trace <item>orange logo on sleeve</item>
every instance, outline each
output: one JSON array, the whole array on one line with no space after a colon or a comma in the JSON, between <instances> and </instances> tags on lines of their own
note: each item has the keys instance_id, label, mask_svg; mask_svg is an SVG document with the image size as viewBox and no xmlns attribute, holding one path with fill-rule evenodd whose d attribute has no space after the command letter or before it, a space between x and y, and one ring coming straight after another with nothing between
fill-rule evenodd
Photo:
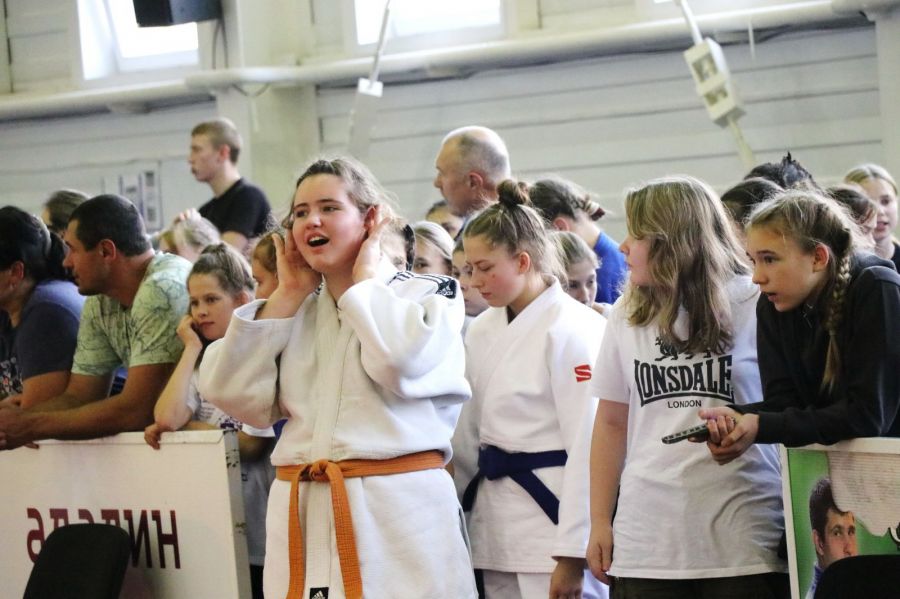
<instances>
[{"instance_id":1,"label":"orange logo on sleeve","mask_svg":"<svg viewBox=\"0 0 900 599\"><path fill-rule=\"evenodd\" d=\"M582 382L590 380L592 376L591 366L588 364L582 364L584 365L579 365L574 368L575 377L577 382Z\"/></svg>"}]
</instances>

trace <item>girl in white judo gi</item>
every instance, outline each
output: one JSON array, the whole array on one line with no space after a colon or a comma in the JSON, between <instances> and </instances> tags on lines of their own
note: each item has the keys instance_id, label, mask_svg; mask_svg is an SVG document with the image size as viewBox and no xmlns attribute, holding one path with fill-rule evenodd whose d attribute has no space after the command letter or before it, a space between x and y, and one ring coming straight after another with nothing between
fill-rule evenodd
<instances>
[{"instance_id":1,"label":"girl in white judo gi","mask_svg":"<svg viewBox=\"0 0 900 599\"><path fill-rule=\"evenodd\" d=\"M482 569L487 598L567 599L584 597L606 597L605 587L583 570L589 526L587 492L590 429L597 403L590 391L591 369L599 350L605 318L567 295L557 280L562 269L556 249L539 215L530 207L524 187L507 180L498 187L500 201L469 222L463 234L467 265L472 269L471 284L491 306L471 323L466 338L468 367L480 441L479 474L467 490L464 505L471 508L470 529L475 567Z\"/></svg>"},{"instance_id":2,"label":"girl in white judo gi","mask_svg":"<svg viewBox=\"0 0 900 599\"><path fill-rule=\"evenodd\" d=\"M464 374L464 352L460 333L464 316L463 300L455 279L399 273L382 255L379 240L389 221L389 209L373 176L363 166L348 159L318 160L300 177L293 202L290 231L283 243L277 239L278 287L266 302L256 301L237 310L224 338L210 346L201 368L200 387L203 396L245 423L261 427L288 418L271 459L279 471L269 497L264 593L271 598L470 599L476 595L462 518L451 477L442 467L450 457L450 439L462 403L471 396Z\"/></svg>"}]
</instances>

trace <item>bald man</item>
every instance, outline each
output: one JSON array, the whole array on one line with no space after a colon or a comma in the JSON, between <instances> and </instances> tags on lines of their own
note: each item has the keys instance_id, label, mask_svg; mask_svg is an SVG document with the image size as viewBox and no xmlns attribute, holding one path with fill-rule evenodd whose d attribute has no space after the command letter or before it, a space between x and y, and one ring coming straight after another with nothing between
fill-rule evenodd
<instances>
[{"instance_id":1,"label":"bald man","mask_svg":"<svg viewBox=\"0 0 900 599\"><path fill-rule=\"evenodd\" d=\"M444 139L435 163L437 173L433 185L440 190L451 211L458 216L467 217L483 209L497 200L497 187L502 181L511 177L508 152L504 142L497 133L488 128L477 126L468 126L451 131Z\"/></svg>"}]
</instances>

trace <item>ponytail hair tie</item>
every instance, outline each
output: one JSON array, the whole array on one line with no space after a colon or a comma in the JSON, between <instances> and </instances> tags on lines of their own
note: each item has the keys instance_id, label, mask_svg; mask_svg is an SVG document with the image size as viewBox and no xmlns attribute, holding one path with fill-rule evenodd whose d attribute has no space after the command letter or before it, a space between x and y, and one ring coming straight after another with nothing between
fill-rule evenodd
<instances>
[{"instance_id":1,"label":"ponytail hair tie","mask_svg":"<svg viewBox=\"0 0 900 599\"><path fill-rule=\"evenodd\" d=\"M596 221L603 217L606 213L605 209L596 202L591 200L589 196L585 196L581 202L581 209L588 215L591 220Z\"/></svg>"}]
</instances>

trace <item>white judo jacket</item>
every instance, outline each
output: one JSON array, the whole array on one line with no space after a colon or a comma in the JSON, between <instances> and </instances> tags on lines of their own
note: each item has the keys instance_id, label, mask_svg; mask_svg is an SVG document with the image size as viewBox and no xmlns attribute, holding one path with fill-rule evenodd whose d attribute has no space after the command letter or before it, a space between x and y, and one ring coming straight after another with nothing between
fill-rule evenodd
<instances>
[{"instance_id":1,"label":"white judo jacket","mask_svg":"<svg viewBox=\"0 0 900 599\"><path fill-rule=\"evenodd\" d=\"M266 427L282 418L288 419L272 456L273 465L291 465L319 460L384 459L437 448L450 458L450 440L462 402L470 398L470 388L464 376L464 353L460 332L464 318L463 298L454 279L398 273L383 260L377 277L351 286L336 305L325 287L308 297L292 319L253 320L263 301L254 302L236 310L225 337L209 346L200 369L200 390L204 397L231 415L253 426ZM476 597L461 512L451 478L442 468L403 474L346 479L346 485L355 533L365 598ZM301 482L299 492L301 526L303 531L307 597L310 589L329 588L328 598L344 597L333 529L334 525L329 486L321 483ZM271 490L267 521L266 596L284 597L288 583L287 534L290 483L276 480Z\"/></svg>"},{"instance_id":2,"label":"white judo jacket","mask_svg":"<svg viewBox=\"0 0 900 599\"><path fill-rule=\"evenodd\" d=\"M507 452L532 453L565 449L568 453L567 466L542 468L533 472L560 500L559 525L554 525L533 498L510 477L481 481L469 521L474 563L479 568L509 572L552 572L556 564L552 556L584 557L589 533L589 448L597 401L591 386L591 372L600 348L606 322L605 318L568 296L555 282L509 323L506 308L489 308L470 325L466 338L468 372L474 395L473 413L477 414L480 445L493 445Z\"/></svg>"}]
</instances>

